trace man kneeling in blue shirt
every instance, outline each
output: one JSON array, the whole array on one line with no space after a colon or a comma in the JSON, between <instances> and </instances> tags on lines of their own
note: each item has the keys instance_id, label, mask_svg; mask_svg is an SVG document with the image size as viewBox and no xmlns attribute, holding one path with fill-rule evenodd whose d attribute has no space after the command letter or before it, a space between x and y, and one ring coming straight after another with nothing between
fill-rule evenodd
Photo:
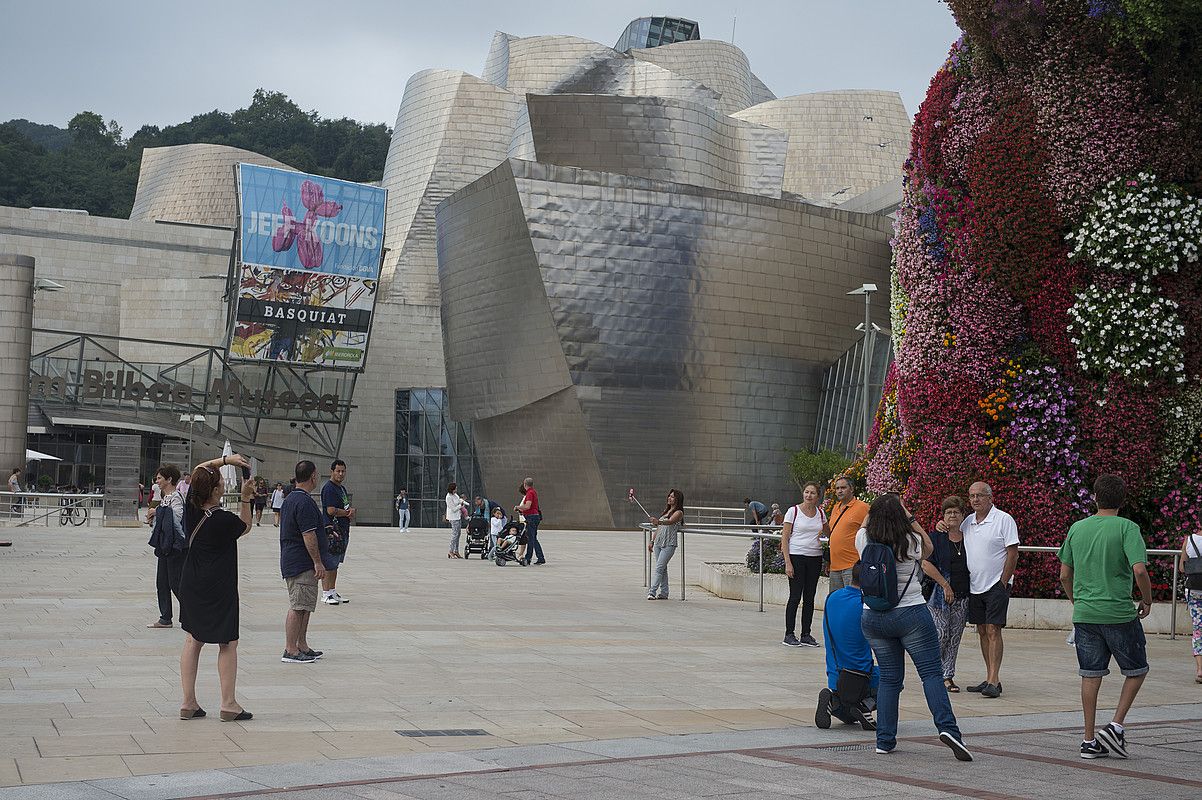
<instances>
[{"instance_id":1,"label":"man kneeling in blue shirt","mask_svg":"<svg viewBox=\"0 0 1202 800\"><path fill-rule=\"evenodd\" d=\"M871 719L879 678L879 671L873 660L871 649L862 632L861 625L863 597L859 582L861 566L858 562L853 567L851 584L834 592L826 598L823 615L825 639L828 686L821 691L815 716L815 725L823 729L830 728L832 715L847 724L859 723L864 730L875 730L875 724Z\"/></svg>"}]
</instances>

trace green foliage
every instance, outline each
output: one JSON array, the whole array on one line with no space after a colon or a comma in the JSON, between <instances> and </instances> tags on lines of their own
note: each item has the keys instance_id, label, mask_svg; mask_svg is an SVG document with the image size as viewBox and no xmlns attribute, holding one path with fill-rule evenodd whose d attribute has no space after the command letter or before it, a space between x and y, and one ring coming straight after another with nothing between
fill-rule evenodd
<instances>
[{"instance_id":1,"label":"green foliage","mask_svg":"<svg viewBox=\"0 0 1202 800\"><path fill-rule=\"evenodd\" d=\"M248 107L229 113L215 110L193 117L190 121L162 128L146 125L124 140L121 126L90 110L73 116L65 130L20 119L0 124L0 206L81 208L98 216L127 217L132 206L143 148L198 143L225 144L259 153L306 172L362 182L380 180L392 132L384 124L366 125L350 119L323 119L314 111L304 112L284 94L258 89Z\"/></svg>"},{"instance_id":2,"label":"green foliage","mask_svg":"<svg viewBox=\"0 0 1202 800\"><path fill-rule=\"evenodd\" d=\"M53 485L53 479L48 475L42 474L37 479L37 485L40 492L48 492Z\"/></svg>"},{"instance_id":3,"label":"green foliage","mask_svg":"<svg viewBox=\"0 0 1202 800\"><path fill-rule=\"evenodd\" d=\"M818 482L825 489L827 483L846 471L853 461L832 450L809 451L801 450L790 454L788 467L791 479L800 486L809 481Z\"/></svg>"}]
</instances>

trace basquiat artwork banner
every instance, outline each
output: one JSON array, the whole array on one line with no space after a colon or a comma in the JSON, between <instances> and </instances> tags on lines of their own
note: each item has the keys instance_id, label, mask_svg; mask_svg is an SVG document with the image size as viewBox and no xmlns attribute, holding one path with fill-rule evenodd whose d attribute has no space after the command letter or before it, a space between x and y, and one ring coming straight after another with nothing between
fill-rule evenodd
<instances>
[{"instance_id":1,"label":"basquiat artwork banner","mask_svg":"<svg viewBox=\"0 0 1202 800\"><path fill-rule=\"evenodd\" d=\"M357 368L363 367L378 281L328 274L242 265L231 355L237 358L282 361L317 366Z\"/></svg>"},{"instance_id":2,"label":"basquiat artwork banner","mask_svg":"<svg viewBox=\"0 0 1202 800\"><path fill-rule=\"evenodd\" d=\"M235 358L282 361L307 365L362 369L368 341L382 256L386 192L378 187L250 164L238 165L239 218L239 285L230 355Z\"/></svg>"}]
</instances>

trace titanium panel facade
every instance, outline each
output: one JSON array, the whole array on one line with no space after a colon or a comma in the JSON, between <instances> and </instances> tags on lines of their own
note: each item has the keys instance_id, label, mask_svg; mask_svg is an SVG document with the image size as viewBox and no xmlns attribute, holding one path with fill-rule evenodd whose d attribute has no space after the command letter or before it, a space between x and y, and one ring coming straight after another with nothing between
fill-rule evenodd
<instances>
[{"instance_id":1,"label":"titanium panel facade","mask_svg":"<svg viewBox=\"0 0 1202 800\"><path fill-rule=\"evenodd\" d=\"M789 149L784 182L785 190L813 200L841 203L898 177L909 149L911 121L897 92L869 90L843 90L792 96L764 103L733 113L734 117L785 131L789 136Z\"/></svg>"},{"instance_id":2,"label":"titanium panel facade","mask_svg":"<svg viewBox=\"0 0 1202 800\"><path fill-rule=\"evenodd\" d=\"M786 158L787 136L781 131L736 120L706 106L679 100L654 97L562 95L528 96L527 102L535 159L540 162L770 196L780 197Z\"/></svg>"},{"instance_id":3,"label":"titanium panel facade","mask_svg":"<svg viewBox=\"0 0 1202 800\"><path fill-rule=\"evenodd\" d=\"M135 199L129 220L151 222L160 220L219 226L233 228L236 224L236 191L233 166L241 162L292 170L290 166L254 152L224 145L206 144L189 144L147 149L143 150Z\"/></svg>"},{"instance_id":4,"label":"titanium panel facade","mask_svg":"<svg viewBox=\"0 0 1202 800\"><path fill-rule=\"evenodd\" d=\"M809 445L815 431L823 371L854 339L863 304L844 294L849 286L886 279L890 259L888 219L771 198L512 159L451 197L438 209L439 260L449 392L455 418L472 421L486 485L505 487L533 473L559 526L614 527L632 521L624 493L631 484L650 494L673 486L713 504L734 503L748 493L791 499L797 490L788 485L785 450ZM568 385L551 397L507 411L526 397L510 397L528 370L548 376L543 389L555 386L566 372ZM477 287L502 284L506 295L477 303ZM520 338L528 318L537 343ZM558 351L548 343L548 318Z\"/></svg>"},{"instance_id":5,"label":"titanium panel facade","mask_svg":"<svg viewBox=\"0 0 1202 800\"><path fill-rule=\"evenodd\" d=\"M707 40L687 41L655 47L630 51L630 55L637 59L653 63L667 70L692 79L720 93L718 109L722 114L732 114L754 104L751 71L747 57L738 47L725 41Z\"/></svg>"}]
</instances>

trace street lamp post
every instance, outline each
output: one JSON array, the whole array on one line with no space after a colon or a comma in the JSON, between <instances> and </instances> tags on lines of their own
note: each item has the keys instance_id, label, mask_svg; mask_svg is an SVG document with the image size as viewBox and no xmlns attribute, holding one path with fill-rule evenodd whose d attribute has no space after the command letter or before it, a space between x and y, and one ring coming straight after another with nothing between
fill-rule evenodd
<instances>
[{"instance_id":1,"label":"street lamp post","mask_svg":"<svg viewBox=\"0 0 1202 800\"><path fill-rule=\"evenodd\" d=\"M202 414L190 413L180 414L179 421L188 423L189 459L195 452L195 445L193 431L194 424L199 423L203 425L207 418Z\"/></svg>"},{"instance_id":2,"label":"street lamp post","mask_svg":"<svg viewBox=\"0 0 1202 800\"><path fill-rule=\"evenodd\" d=\"M866 448L870 432L873 415L873 404L870 395L870 373L873 345L874 332L870 317L871 295L879 289L875 283L865 283L860 287L847 293L849 295L863 295L865 300L863 330L865 338L862 350L862 400L863 406L861 410L862 420L862 435L861 442Z\"/></svg>"},{"instance_id":3,"label":"street lamp post","mask_svg":"<svg viewBox=\"0 0 1202 800\"><path fill-rule=\"evenodd\" d=\"M302 431L308 430L312 424L308 423L299 424L295 422L289 422L290 427L296 430L297 435L296 450L296 461L299 462L299 458L301 442Z\"/></svg>"}]
</instances>

